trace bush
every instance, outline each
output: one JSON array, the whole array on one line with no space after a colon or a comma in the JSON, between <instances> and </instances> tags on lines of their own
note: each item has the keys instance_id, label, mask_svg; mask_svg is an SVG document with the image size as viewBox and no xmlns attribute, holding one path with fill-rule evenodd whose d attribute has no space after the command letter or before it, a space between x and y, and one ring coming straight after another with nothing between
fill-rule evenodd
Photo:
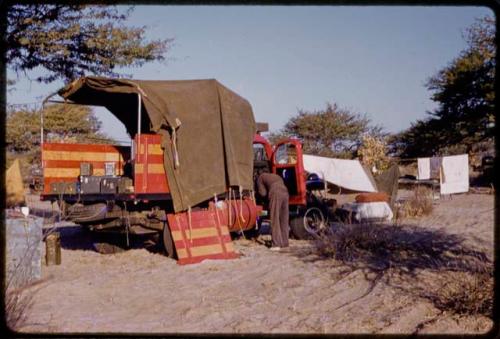
<instances>
[{"instance_id":1,"label":"bush","mask_svg":"<svg viewBox=\"0 0 500 339\"><path fill-rule=\"evenodd\" d=\"M379 171L384 171L388 169L391 165L391 161L387 154L388 153L387 144L385 140L369 135L363 136L361 145L357 151L363 165L365 165L369 168L375 167Z\"/></svg>"},{"instance_id":2,"label":"bush","mask_svg":"<svg viewBox=\"0 0 500 339\"><path fill-rule=\"evenodd\" d=\"M402 216L409 217L420 217L425 215L429 215L433 209L433 191L429 187L419 186L414 189L412 197L406 201L404 203L402 207Z\"/></svg>"},{"instance_id":3,"label":"bush","mask_svg":"<svg viewBox=\"0 0 500 339\"><path fill-rule=\"evenodd\" d=\"M487 273L474 273L476 274L463 273L448 280L438 292L427 296L434 304L439 309L452 312L458 314L467 314L465 315L482 314L491 317L493 304L493 278L491 274Z\"/></svg>"},{"instance_id":4,"label":"bush","mask_svg":"<svg viewBox=\"0 0 500 339\"><path fill-rule=\"evenodd\" d=\"M335 233L325 234L317 240L316 245L321 255L333 258L342 262L352 262L358 259L362 259L371 258L376 260L368 260L374 264L378 258L387 258L386 253L389 250L395 250L394 246L398 246L394 237L395 233L391 231L395 229L393 226L384 226L371 223L360 223L362 224L343 225L338 227Z\"/></svg>"},{"instance_id":5,"label":"bush","mask_svg":"<svg viewBox=\"0 0 500 339\"><path fill-rule=\"evenodd\" d=\"M346 268L345 273L349 273L359 269L371 272L377 275L370 283L375 284L382 279L387 283L391 283L391 278L396 277L395 285L419 297L429 299L438 309L458 314L481 314L492 317L493 287L492 262L485 253L467 246L463 237L456 234L448 234L440 230L432 230L416 226L401 226L364 223L366 224L337 224L333 231L323 234L316 241L316 246L320 256L333 259ZM438 291L434 288L429 279L441 282ZM424 271L430 273L421 275Z\"/></svg>"}]
</instances>

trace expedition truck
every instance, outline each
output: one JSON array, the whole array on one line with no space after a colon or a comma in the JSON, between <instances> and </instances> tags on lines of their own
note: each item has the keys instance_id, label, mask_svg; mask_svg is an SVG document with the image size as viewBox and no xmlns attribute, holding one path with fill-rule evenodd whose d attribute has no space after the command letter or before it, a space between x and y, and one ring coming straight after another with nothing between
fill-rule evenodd
<instances>
[{"instance_id":1,"label":"expedition truck","mask_svg":"<svg viewBox=\"0 0 500 339\"><path fill-rule=\"evenodd\" d=\"M306 180L302 162L301 144L295 139L284 140L273 147L257 132L250 103L215 80L150 81L84 77L71 83L45 99L44 104L57 103L104 106L122 122L132 137L131 146L96 144L55 143L45 140L42 114L41 149L43 180L42 199L58 202L64 218L81 225L90 231L96 249L101 252L112 252L122 247L128 247L134 235L156 235L166 255L187 263L210 257L229 257L232 251L229 232L253 230L263 208L256 201L253 192L256 174L263 166L283 177L290 194L291 231L298 238L306 238L324 228L327 222L328 204L311 193L324 184L316 180ZM64 101L48 100L56 95L62 97Z\"/></svg>"},{"instance_id":2,"label":"expedition truck","mask_svg":"<svg viewBox=\"0 0 500 339\"><path fill-rule=\"evenodd\" d=\"M91 231L99 250L105 251L114 250L114 246L103 246L112 240L106 234L121 234L113 245L127 246L134 235L153 234L157 236L167 256L177 258L179 263L192 263L208 258L227 258L236 257L229 232L249 230L254 227L262 208L255 203L253 191L253 157L252 142L257 128L249 102L213 79L205 80L159 81L116 79L97 77L81 77L46 98L43 104L56 103L99 106L105 107L123 123L132 139L131 145L55 143L45 139L42 113L41 118L41 152L43 176L43 189L41 199L59 203L63 216ZM56 94L64 100L53 100Z\"/></svg>"}]
</instances>

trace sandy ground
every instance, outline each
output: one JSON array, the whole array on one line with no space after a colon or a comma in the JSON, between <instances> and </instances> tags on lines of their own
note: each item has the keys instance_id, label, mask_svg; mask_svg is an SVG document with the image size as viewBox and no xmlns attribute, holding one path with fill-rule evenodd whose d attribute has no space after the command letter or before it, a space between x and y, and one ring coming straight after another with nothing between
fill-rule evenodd
<instances>
[{"instance_id":1,"label":"sandy ground","mask_svg":"<svg viewBox=\"0 0 500 339\"><path fill-rule=\"evenodd\" d=\"M312 241L292 240L290 250L285 253L277 253L254 241L239 239L234 242L242 257L234 260L207 260L199 264L180 266L174 261L144 248L111 255L103 255L92 251L89 240L78 226L66 225L60 227L62 237L62 264L58 266L42 266L43 281L24 290L24 295L32 297L31 304L19 329L24 332L40 332L199 333L465 333L485 333L493 324L490 318L480 315L461 316L438 309L423 291L434 292L442 278L459 272L444 272L422 265L414 268L412 274L404 275L401 270L388 269L380 276L367 269L355 269L332 259L319 256ZM444 230L446 236L464 236L464 245L483 253L491 259L493 255L494 199L492 195L465 194L437 201L432 215L416 220L404 220L404 223L417 225L426 231Z\"/></svg>"}]
</instances>

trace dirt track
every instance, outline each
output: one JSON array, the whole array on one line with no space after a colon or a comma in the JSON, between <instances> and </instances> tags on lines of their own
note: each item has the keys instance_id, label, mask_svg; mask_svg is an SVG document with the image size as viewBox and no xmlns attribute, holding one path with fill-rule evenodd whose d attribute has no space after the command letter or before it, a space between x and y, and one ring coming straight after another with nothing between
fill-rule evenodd
<instances>
[{"instance_id":1,"label":"dirt track","mask_svg":"<svg viewBox=\"0 0 500 339\"><path fill-rule=\"evenodd\" d=\"M401 274L401 270L387 269L381 277L367 269L353 269L336 261L317 256L313 242L292 240L290 251L286 253L271 252L261 244L243 239L235 241L236 248L241 252L241 258L236 260L208 260L195 265L179 266L173 261L145 249L136 249L113 255L102 255L92 251L89 242L77 226L68 225L61 228L63 248L61 266L42 267L43 282L26 290L24 294L33 296L33 302L21 331L36 332L151 332L174 333L184 332L255 333L430 333L484 333L490 329L493 321L482 315L460 316L441 311L428 299L422 296L422 291L436 289L444 275L424 267L419 267L413 272L415 276ZM431 216L415 221L426 230L444 229L448 235L460 234L465 236L467 244L493 258L493 195L456 195L450 200L440 200Z\"/></svg>"}]
</instances>

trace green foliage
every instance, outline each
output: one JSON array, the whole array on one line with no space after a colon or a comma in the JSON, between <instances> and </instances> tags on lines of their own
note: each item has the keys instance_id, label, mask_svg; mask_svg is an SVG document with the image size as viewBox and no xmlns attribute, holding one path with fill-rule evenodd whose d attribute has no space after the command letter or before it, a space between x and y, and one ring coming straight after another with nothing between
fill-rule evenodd
<instances>
[{"instance_id":1,"label":"green foliage","mask_svg":"<svg viewBox=\"0 0 500 339\"><path fill-rule=\"evenodd\" d=\"M59 4L41 4L20 5L22 4L11 5L7 10L6 59L8 67L17 73L29 71L39 67L49 71L35 80L48 83L57 79L70 80L88 74L118 76L113 70L118 67L131 66L140 66L146 62L164 59L164 55L172 43L172 39L149 41L144 40L145 27L125 27L123 23L130 13L121 14L114 8L106 6L94 6Z\"/></svg>"},{"instance_id":2,"label":"green foliage","mask_svg":"<svg viewBox=\"0 0 500 339\"><path fill-rule=\"evenodd\" d=\"M271 132L264 136L269 140L269 142L274 145L275 145L282 140L290 138L290 136L286 134L281 131L276 131L278 132Z\"/></svg>"},{"instance_id":3,"label":"green foliage","mask_svg":"<svg viewBox=\"0 0 500 339\"><path fill-rule=\"evenodd\" d=\"M418 120L411 124L410 128L398 134L391 136L388 141L391 155L405 157L431 156L439 153L440 148L446 143L447 137L443 131L445 130L445 122L439 119L432 119L428 118L423 120Z\"/></svg>"},{"instance_id":4,"label":"green foliage","mask_svg":"<svg viewBox=\"0 0 500 339\"><path fill-rule=\"evenodd\" d=\"M300 139L303 143L303 149L305 153L323 156L346 158L352 158L361 143L361 137L366 133L377 135L381 134L381 128L377 126L374 127L370 126L370 121L366 116L351 112L348 110L340 108L335 104L327 103L325 110L311 111L299 110L297 115L289 119L282 130L277 133L271 134L270 139L271 141L286 137L295 137Z\"/></svg>"},{"instance_id":5,"label":"green foliage","mask_svg":"<svg viewBox=\"0 0 500 339\"><path fill-rule=\"evenodd\" d=\"M100 132L101 123L94 115L91 109L86 106L55 104L46 107L43 112L44 120L44 135L47 141L83 142L102 143L111 143L114 141ZM40 144L40 111L31 109L18 109L7 112L6 131L6 148L9 152L22 153L29 153L37 150Z\"/></svg>"},{"instance_id":6,"label":"green foliage","mask_svg":"<svg viewBox=\"0 0 500 339\"><path fill-rule=\"evenodd\" d=\"M418 121L405 131L393 139L393 147L398 150L400 155L409 157L420 156L426 156L448 152L469 152L475 144L492 137L495 130L490 126L495 123L494 108L494 84L496 60L495 29L495 22L493 18L486 17L479 20L473 25L467 29L465 36L468 46L463 52L448 65L428 80L427 87L432 93L432 100L439 104L438 108L426 119Z\"/></svg>"}]
</instances>

